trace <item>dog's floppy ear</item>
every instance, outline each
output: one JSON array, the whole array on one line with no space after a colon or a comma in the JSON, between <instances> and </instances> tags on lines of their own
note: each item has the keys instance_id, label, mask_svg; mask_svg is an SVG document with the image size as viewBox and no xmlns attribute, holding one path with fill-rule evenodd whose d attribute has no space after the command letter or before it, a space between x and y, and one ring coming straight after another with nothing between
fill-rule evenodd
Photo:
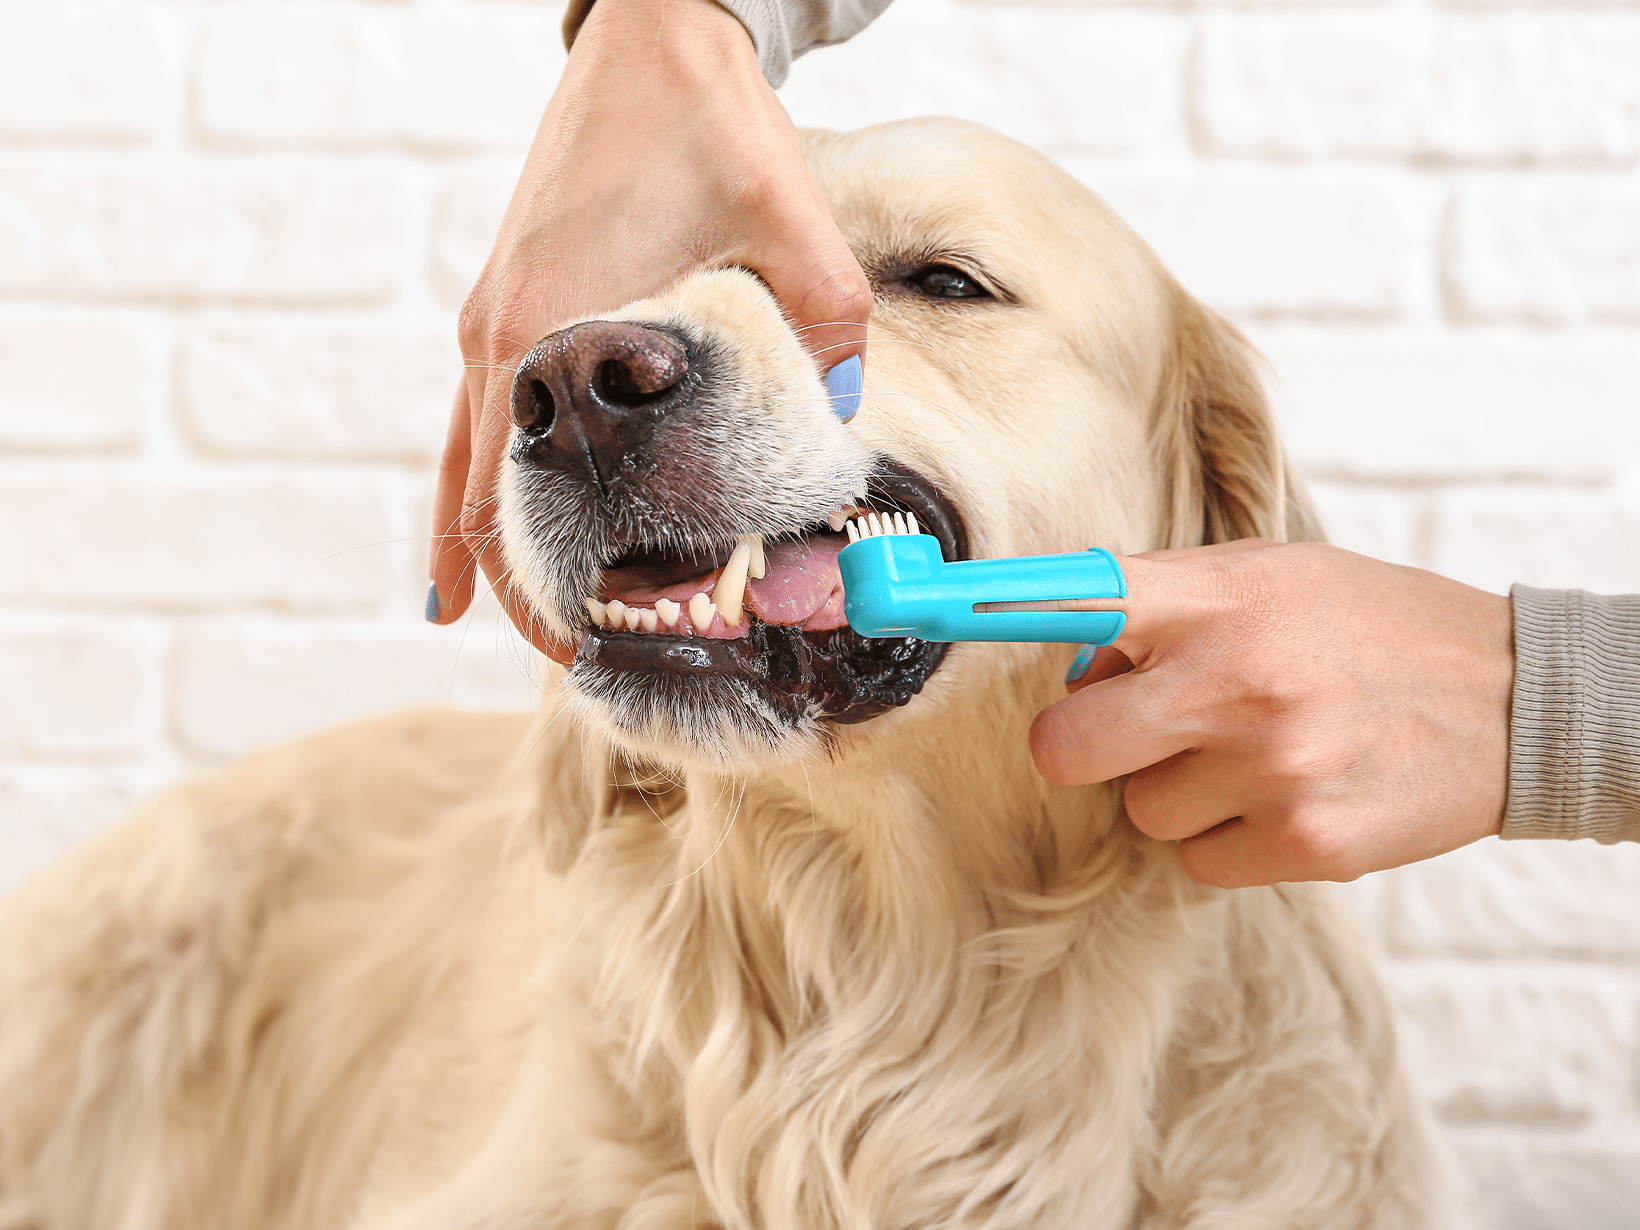
<instances>
[{"instance_id":1,"label":"dog's floppy ear","mask_svg":"<svg viewBox=\"0 0 1640 1230\"><path fill-rule=\"evenodd\" d=\"M1158 390L1152 435L1164 481L1161 544L1172 549L1253 536L1288 541L1319 541L1325 538L1308 497L1287 464L1258 373L1259 359L1249 342L1233 325L1176 286L1172 288L1172 345Z\"/></svg>"}]
</instances>

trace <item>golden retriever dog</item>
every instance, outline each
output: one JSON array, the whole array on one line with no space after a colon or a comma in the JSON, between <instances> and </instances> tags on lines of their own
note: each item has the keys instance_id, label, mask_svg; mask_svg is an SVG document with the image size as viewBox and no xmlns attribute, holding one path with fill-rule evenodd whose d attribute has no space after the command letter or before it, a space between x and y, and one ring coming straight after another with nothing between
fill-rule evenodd
<instances>
[{"instance_id":1,"label":"golden retriever dog","mask_svg":"<svg viewBox=\"0 0 1640 1230\"><path fill-rule=\"evenodd\" d=\"M0 920L0 1224L8 1230L914 1230L1441 1227L1461 1224L1434 1129L1399 1067L1391 1018L1364 941L1319 888L1208 889L1182 874L1174 846L1144 838L1124 819L1119 785L1059 788L1035 773L1025 737L1034 714L1059 697L1072 646L864 640L843 623L836 559L845 514L910 511L953 559L1313 534L1306 502L1287 477L1249 349L1235 330L1182 292L1143 243L1086 190L1038 155L972 124L921 120L806 137L809 159L876 290L865 401L852 423L836 419L813 361L761 281L734 268L693 274L651 299L545 338L518 368L500 521L513 585L578 655L531 719L416 712L321 735L173 793L25 887Z\"/></svg>"}]
</instances>

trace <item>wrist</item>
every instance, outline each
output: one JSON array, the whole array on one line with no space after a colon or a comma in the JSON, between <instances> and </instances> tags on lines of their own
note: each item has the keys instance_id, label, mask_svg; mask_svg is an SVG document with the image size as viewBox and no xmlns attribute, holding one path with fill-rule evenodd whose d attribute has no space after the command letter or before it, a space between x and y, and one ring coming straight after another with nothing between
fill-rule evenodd
<instances>
[{"instance_id":1,"label":"wrist","mask_svg":"<svg viewBox=\"0 0 1640 1230\"><path fill-rule=\"evenodd\" d=\"M638 57L646 61L661 57L676 59L680 53L706 67L714 65L720 73L727 63L749 65L752 71L762 75L752 37L740 20L714 0L599 0L580 9L585 18L578 31L572 31L566 18L566 43L571 43L573 58Z\"/></svg>"}]
</instances>

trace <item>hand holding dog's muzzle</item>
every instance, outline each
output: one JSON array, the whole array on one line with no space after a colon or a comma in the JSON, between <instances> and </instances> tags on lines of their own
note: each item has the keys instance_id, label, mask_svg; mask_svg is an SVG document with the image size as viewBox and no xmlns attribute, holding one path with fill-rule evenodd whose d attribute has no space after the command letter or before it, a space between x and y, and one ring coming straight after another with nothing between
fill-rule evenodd
<instances>
[{"instance_id":1,"label":"hand holding dog's muzzle","mask_svg":"<svg viewBox=\"0 0 1640 1230\"><path fill-rule=\"evenodd\" d=\"M712 0L608 0L591 8L542 121L489 261L462 310L460 340L466 366L438 476L426 618L451 623L470 606L478 570L484 572L515 625L542 651L564 662L571 650L548 633L512 588L495 530L496 487L512 436L511 390L515 369L540 340L569 324L654 294L692 270L740 266L754 271L767 283L825 374L841 415L856 405L871 290L805 163L796 129L762 74L752 42L738 20Z\"/></svg>"},{"instance_id":2,"label":"hand holding dog's muzzle","mask_svg":"<svg viewBox=\"0 0 1640 1230\"><path fill-rule=\"evenodd\" d=\"M1044 777L1066 785L1126 777L1127 815L1148 836L1179 841L1183 867L1199 880L1226 887L1312 879L1350 880L1371 871L1434 856L1499 830L1505 801L1509 712L1513 667L1510 601L1426 572L1381 562L1320 544L1243 542L1125 557L1127 625L1111 646L1092 656L1069 697L1039 714L1031 731L1032 754Z\"/></svg>"}]
</instances>

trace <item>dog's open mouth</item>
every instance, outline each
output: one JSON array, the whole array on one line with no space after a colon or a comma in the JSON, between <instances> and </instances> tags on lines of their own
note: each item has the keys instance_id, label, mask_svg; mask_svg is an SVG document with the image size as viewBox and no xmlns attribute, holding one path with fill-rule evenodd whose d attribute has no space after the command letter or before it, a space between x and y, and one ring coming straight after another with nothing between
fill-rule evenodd
<instances>
[{"instance_id":1,"label":"dog's open mouth","mask_svg":"<svg viewBox=\"0 0 1640 1230\"><path fill-rule=\"evenodd\" d=\"M591 624L575 658L576 682L594 692L624 690L637 674L686 705L708 681L737 682L753 689L788 723L810 716L844 724L865 721L916 696L944 656L946 645L913 638L864 639L846 626L837 554L848 543L836 514L807 526L780 529L711 551L689 551L666 543L634 545L611 562L587 605ZM860 510L912 512L925 531L938 537L947 560L968 558L968 537L962 519L950 501L926 479L885 459L876 467Z\"/></svg>"}]
</instances>

